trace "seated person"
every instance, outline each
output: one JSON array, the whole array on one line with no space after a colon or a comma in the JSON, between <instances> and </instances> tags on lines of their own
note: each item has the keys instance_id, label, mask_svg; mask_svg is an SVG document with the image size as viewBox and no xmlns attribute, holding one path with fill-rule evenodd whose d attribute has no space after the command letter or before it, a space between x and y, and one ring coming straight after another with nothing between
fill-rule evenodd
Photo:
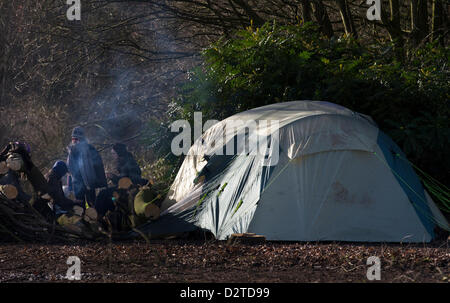
<instances>
[{"instance_id":1,"label":"seated person","mask_svg":"<svg viewBox=\"0 0 450 303\"><path fill-rule=\"evenodd\" d=\"M112 148L113 163L111 172L107 173L106 176L108 188L101 190L98 194L95 201L95 205L99 218L103 218L108 211L114 211L115 207L113 194L118 188L118 182L123 177L128 177L134 185L143 185L147 183L147 180L141 178L141 170L133 156L127 149L126 145L121 143L115 143Z\"/></svg>"},{"instance_id":2,"label":"seated person","mask_svg":"<svg viewBox=\"0 0 450 303\"><path fill-rule=\"evenodd\" d=\"M64 192L61 179L68 173L68 168L64 161L57 161L52 168L47 176L48 186L48 193L53 201L53 205L56 221L67 228L83 233L87 235L92 232L98 231L97 220L97 214L94 208L83 209L83 202L76 200L72 200L67 197Z\"/></svg>"},{"instance_id":3,"label":"seated person","mask_svg":"<svg viewBox=\"0 0 450 303\"><path fill-rule=\"evenodd\" d=\"M117 143L112 146L113 160L113 167L112 174L116 175L119 179L123 177L128 177L136 185L143 185L147 184L148 180L141 178L141 170L138 164L131 153L127 149L126 145L121 143Z\"/></svg>"},{"instance_id":4,"label":"seated person","mask_svg":"<svg viewBox=\"0 0 450 303\"><path fill-rule=\"evenodd\" d=\"M118 178L115 174L107 173L106 175L108 183L108 188L104 189L101 190L98 194L95 201L95 207L98 214L99 218L102 218L107 212L108 211L113 211L114 209L113 196L113 192L117 189L118 185Z\"/></svg>"},{"instance_id":5,"label":"seated person","mask_svg":"<svg viewBox=\"0 0 450 303\"><path fill-rule=\"evenodd\" d=\"M110 187L99 192L95 204L99 219L103 226L107 228L107 220L111 224L112 230L117 232L129 230L134 227L145 222L150 219L157 219L154 217L155 209L159 217L159 208L153 202L160 197L151 187L151 185L141 186L128 183L121 184L116 175L108 173L107 178L109 181ZM148 206L149 202L153 205Z\"/></svg>"},{"instance_id":6,"label":"seated person","mask_svg":"<svg viewBox=\"0 0 450 303\"><path fill-rule=\"evenodd\" d=\"M120 178L116 175L112 173L106 173L107 180L108 184L108 188L103 189L99 192L95 201L95 207L100 219L109 211L113 212L116 208L118 198L114 196L114 193L118 194L119 192L121 197L120 201L124 201L133 198L136 194L139 188L140 187L133 184L125 188L119 186Z\"/></svg>"},{"instance_id":7,"label":"seated person","mask_svg":"<svg viewBox=\"0 0 450 303\"><path fill-rule=\"evenodd\" d=\"M68 173L68 169L64 161L57 161L54 165L51 170L47 176L48 188L48 193L53 200L53 204L56 216L65 213L71 212L74 206L82 207L83 205L72 200L67 198L64 193L61 179Z\"/></svg>"}]
</instances>

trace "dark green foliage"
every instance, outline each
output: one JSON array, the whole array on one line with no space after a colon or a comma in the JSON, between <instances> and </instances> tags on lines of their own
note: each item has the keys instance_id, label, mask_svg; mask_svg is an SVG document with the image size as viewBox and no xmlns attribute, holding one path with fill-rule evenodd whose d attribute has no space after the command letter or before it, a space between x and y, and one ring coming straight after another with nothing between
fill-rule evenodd
<instances>
[{"instance_id":1,"label":"dark green foliage","mask_svg":"<svg viewBox=\"0 0 450 303\"><path fill-rule=\"evenodd\" d=\"M351 38L331 39L321 35L317 27L309 23L302 26L279 26L274 23L267 23L260 28L238 31L233 39L222 39L202 52L206 63L191 71L189 80L180 90L180 97L176 102L182 109L182 116L189 120L193 111L202 111L204 119L222 119L238 112L272 103L296 100L320 100L333 102L373 117L383 131L392 137L406 153L408 158L445 184L449 184L450 161L448 160L450 141L449 73L448 62L450 52L436 43L429 43L419 49L410 50L402 63L396 60L392 45L362 45Z\"/></svg>"}]
</instances>

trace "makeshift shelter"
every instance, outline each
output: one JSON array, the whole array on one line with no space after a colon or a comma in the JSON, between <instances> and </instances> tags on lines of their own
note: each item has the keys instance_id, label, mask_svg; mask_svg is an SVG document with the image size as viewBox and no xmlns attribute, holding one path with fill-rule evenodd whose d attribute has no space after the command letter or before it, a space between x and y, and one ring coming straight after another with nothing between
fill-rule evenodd
<instances>
[{"instance_id":1,"label":"makeshift shelter","mask_svg":"<svg viewBox=\"0 0 450 303\"><path fill-rule=\"evenodd\" d=\"M145 224L140 230L151 235L166 234L193 230L199 228L212 232L217 239L226 239L233 233L254 233L265 236L269 240L320 241L409 242L430 242L435 236L435 229L437 225L449 230L448 223L426 191L400 148L378 128L371 118L332 103L317 101L295 101L269 105L239 113L213 125L191 147L162 206L159 220ZM239 145L239 134L245 134L245 148ZM260 144L262 138L268 141Z\"/></svg>"}]
</instances>

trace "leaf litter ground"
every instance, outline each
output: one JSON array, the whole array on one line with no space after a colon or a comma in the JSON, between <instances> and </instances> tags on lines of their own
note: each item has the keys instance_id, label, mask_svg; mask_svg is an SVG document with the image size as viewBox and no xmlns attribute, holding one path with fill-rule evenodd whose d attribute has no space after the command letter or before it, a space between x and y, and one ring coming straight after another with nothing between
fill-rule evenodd
<instances>
[{"instance_id":1,"label":"leaf litter ground","mask_svg":"<svg viewBox=\"0 0 450 303\"><path fill-rule=\"evenodd\" d=\"M381 282L448 282L450 278L450 255L449 240L426 244L370 244L334 242L328 243L274 242L268 241L257 244L240 243L229 245L224 241L194 240L159 240L104 243L94 242L81 242L74 244L18 244L4 243L0 244L0 282L63 282L68 281L65 277L69 266L66 262L69 256L78 256L81 261L81 282L182 282L186 283L201 282L208 283L255 282L259 283L294 282L369 282L366 275L368 270L367 259L371 256L378 256L381 262Z\"/></svg>"}]
</instances>

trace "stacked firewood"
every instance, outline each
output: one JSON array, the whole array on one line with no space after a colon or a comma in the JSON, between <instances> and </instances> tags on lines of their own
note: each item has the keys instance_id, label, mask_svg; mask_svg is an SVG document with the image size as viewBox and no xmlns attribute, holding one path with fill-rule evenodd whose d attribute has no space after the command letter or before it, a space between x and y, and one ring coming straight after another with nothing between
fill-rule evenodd
<instances>
[{"instance_id":1,"label":"stacked firewood","mask_svg":"<svg viewBox=\"0 0 450 303\"><path fill-rule=\"evenodd\" d=\"M53 199L49 194L47 181L40 171L31 161L29 146L25 143L17 142L10 142L0 153L0 241L41 242L46 242L63 240L64 241L76 239L92 239L105 236L100 230L91 227L97 218L88 212L82 218L83 210L80 206L80 213L73 217L74 224L61 225L56 222Z\"/></svg>"},{"instance_id":2,"label":"stacked firewood","mask_svg":"<svg viewBox=\"0 0 450 303\"><path fill-rule=\"evenodd\" d=\"M76 204L68 214L60 214L56 219L54 210L55 202L50 194L47 181L40 171L31 161L29 148L25 143L11 142L0 153L0 241L11 240L25 242L34 241L38 242L55 240L96 239L107 237L113 238L113 234L118 232L126 237L129 231L150 220L157 220L161 211L154 202L162 197L152 190L150 184L144 185L134 184L129 177L123 177L111 188L102 190L103 196L102 202L109 210L99 218L96 210L93 206L86 209ZM29 191L25 190L24 185L29 185ZM28 181L22 185L20 180Z\"/></svg>"},{"instance_id":3,"label":"stacked firewood","mask_svg":"<svg viewBox=\"0 0 450 303\"><path fill-rule=\"evenodd\" d=\"M157 204L156 201L161 198L151 187L150 183L143 186L138 186L133 183L129 177L122 177L119 181L116 190L113 191L113 198L115 208L113 212L108 212L103 219L108 220L114 218L114 214L120 213L122 224L111 224L114 231L112 236L121 236L125 235L131 230L138 231L139 226L149 221L153 221L158 219L160 214L160 209Z\"/></svg>"},{"instance_id":4,"label":"stacked firewood","mask_svg":"<svg viewBox=\"0 0 450 303\"><path fill-rule=\"evenodd\" d=\"M82 239L91 238L91 235L73 230L67 229L57 224L48 221L29 203L23 203L15 199L17 192L13 185L3 186L0 190L0 239L8 241L29 242L48 242L61 240L66 241L76 239Z\"/></svg>"}]
</instances>

